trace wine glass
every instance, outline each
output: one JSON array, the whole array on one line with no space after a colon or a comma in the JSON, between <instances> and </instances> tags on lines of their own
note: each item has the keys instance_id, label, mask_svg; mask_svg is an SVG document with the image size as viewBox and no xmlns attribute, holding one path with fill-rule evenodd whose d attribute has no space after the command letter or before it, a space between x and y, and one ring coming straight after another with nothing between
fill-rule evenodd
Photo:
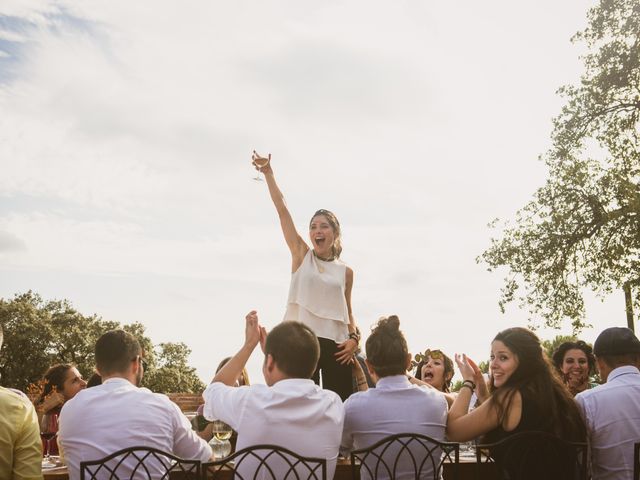
<instances>
[{"instance_id":1,"label":"wine glass","mask_svg":"<svg viewBox=\"0 0 640 480\"><path fill-rule=\"evenodd\" d=\"M56 466L56 463L52 461L50 456L51 440L57 435L58 429L58 413L50 412L44 413L40 422L40 432L41 436L45 441L45 456L42 463L42 468L51 468Z\"/></svg>"},{"instance_id":2,"label":"wine glass","mask_svg":"<svg viewBox=\"0 0 640 480\"><path fill-rule=\"evenodd\" d=\"M209 443L211 445L213 452L215 458L223 458L227 456L231 453L231 444L229 441L233 432L232 428L228 425L220 420L213 420L211 423L214 436Z\"/></svg>"},{"instance_id":3,"label":"wine glass","mask_svg":"<svg viewBox=\"0 0 640 480\"><path fill-rule=\"evenodd\" d=\"M262 157L254 151L252 157L252 164L258 168L258 172L253 179L257 181L264 181L260 176L261 169L265 167L269 164L271 156L270 153L268 157Z\"/></svg>"}]
</instances>

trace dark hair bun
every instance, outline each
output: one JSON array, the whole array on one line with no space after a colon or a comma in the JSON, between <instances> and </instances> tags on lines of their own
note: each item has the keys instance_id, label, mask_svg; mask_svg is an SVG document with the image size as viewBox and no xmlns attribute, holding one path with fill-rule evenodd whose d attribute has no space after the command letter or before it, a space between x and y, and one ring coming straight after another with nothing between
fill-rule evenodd
<instances>
[{"instance_id":1,"label":"dark hair bun","mask_svg":"<svg viewBox=\"0 0 640 480\"><path fill-rule=\"evenodd\" d=\"M390 335L397 334L399 331L400 321L397 315L392 315L388 317L382 317L378 322L375 328L385 332L383 333L392 334Z\"/></svg>"}]
</instances>

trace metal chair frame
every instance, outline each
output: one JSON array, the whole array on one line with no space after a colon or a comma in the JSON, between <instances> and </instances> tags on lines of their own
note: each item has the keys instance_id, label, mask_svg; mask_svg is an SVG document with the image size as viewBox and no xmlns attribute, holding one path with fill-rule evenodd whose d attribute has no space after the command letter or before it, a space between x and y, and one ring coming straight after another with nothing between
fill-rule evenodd
<instances>
[{"instance_id":1,"label":"metal chair frame","mask_svg":"<svg viewBox=\"0 0 640 480\"><path fill-rule=\"evenodd\" d=\"M525 444L528 448L524 456L532 455L536 465L550 459L546 456L536 454L542 447L554 449L559 455L563 452L575 453L575 480L587 480L587 474L588 446L586 442L569 442L549 433L540 431L530 431L528 432L520 432L493 443L481 444L476 444L476 459L478 466L482 463L495 463L499 474L499 478L511 480L529 479L533 473L527 467L533 465L526 461L518 464L518 471L514 474L508 470L512 465L506 465L492 456L491 451L502 450L501 456L509 458L511 450ZM547 476L548 479L560 479L560 477ZM562 476L561 480L574 480ZM571 467L568 457L566 466Z\"/></svg>"},{"instance_id":2,"label":"metal chair frame","mask_svg":"<svg viewBox=\"0 0 640 480\"><path fill-rule=\"evenodd\" d=\"M259 479L278 480L327 480L327 459L314 457L305 457L279 445L261 444L244 448L223 459L201 464L202 480L215 480L219 478L229 478L227 472L233 472L233 478L237 480L255 480ZM242 474L237 471L242 468L243 461L250 459L257 461L257 466L249 473ZM284 472L279 471L275 472L269 462L275 460L279 462L283 461L288 469ZM303 474L298 470L304 470Z\"/></svg>"},{"instance_id":3,"label":"metal chair frame","mask_svg":"<svg viewBox=\"0 0 640 480\"><path fill-rule=\"evenodd\" d=\"M633 480L640 480L640 442L634 444L634 464L633 462L634 467Z\"/></svg>"},{"instance_id":4,"label":"metal chair frame","mask_svg":"<svg viewBox=\"0 0 640 480\"><path fill-rule=\"evenodd\" d=\"M416 479L424 479L425 467L431 466L433 470L433 480L441 479L444 460L448 460L454 464L453 471L454 480L458 478L459 452L459 443L440 441L425 435L414 433L401 433L388 436L368 447L351 452L351 460L352 476L354 480L360 480L361 471L364 467L371 478L375 479L384 474L387 479L394 480L401 458L406 458L402 453L407 453L412 463ZM383 458L386 453L395 446L399 448L391 468ZM425 453L416 458L410 449L417 447ZM366 463L370 458L374 460L375 468ZM441 454L439 458L434 458L434 453L440 449ZM401 465L407 467L406 462Z\"/></svg>"},{"instance_id":5,"label":"metal chair frame","mask_svg":"<svg viewBox=\"0 0 640 480\"><path fill-rule=\"evenodd\" d=\"M117 451L99 460L86 461L80 462L80 480L96 480L104 478L111 480L122 480L138 478L142 475L149 480L160 480L169 479L171 472L180 472L185 480L199 480L201 464L200 460L186 460L164 451L155 448L143 446L134 446ZM150 471L144 462L153 458L166 468L160 477ZM137 461L130 475L124 476L119 475L118 471L127 460L133 458ZM118 459L114 465L109 465L108 462ZM90 467L98 467L93 469Z\"/></svg>"}]
</instances>

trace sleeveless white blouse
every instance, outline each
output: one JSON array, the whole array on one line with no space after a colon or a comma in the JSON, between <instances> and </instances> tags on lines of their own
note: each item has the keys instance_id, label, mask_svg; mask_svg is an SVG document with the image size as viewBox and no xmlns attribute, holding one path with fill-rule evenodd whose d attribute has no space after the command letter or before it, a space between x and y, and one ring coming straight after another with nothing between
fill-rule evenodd
<instances>
[{"instance_id":1,"label":"sleeveless white blouse","mask_svg":"<svg viewBox=\"0 0 640 480\"><path fill-rule=\"evenodd\" d=\"M346 274L346 265L338 260L327 262L319 259L313 254L313 250L309 249L300 266L292 275L286 312L284 317L285 321L291 320L298 321L310 327L318 337L329 339L341 343L348 338L349 315L345 296Z\"/></svg>"}]
</instances>

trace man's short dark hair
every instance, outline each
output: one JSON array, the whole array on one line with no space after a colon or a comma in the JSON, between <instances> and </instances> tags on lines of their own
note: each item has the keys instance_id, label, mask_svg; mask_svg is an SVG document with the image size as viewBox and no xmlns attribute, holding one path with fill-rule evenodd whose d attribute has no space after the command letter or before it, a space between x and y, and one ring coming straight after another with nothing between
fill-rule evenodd
<instances>
[{"instance_id":1,"label":"man's short dark hair","mask_svg":"<svg viewBox=\"0 0 640 480\"><path fill-rule=\"evenodd\" d=\"M102 376L109 375L115 373L121 373L127 371L130 362L143 353L140 345L136 338L131 334L122 330L112 330L102 335L95 344L95 352L96 368Z\"/></svg>"},{"instance_id":2,"label":"man's short dark hair","mask_svg":"<svg viewBox=\"0 0 640 480\"><path fill-rule=\"evenodd\" d=\"M311 329L302 323L293 321L287 321L281 323L271 330L267 337L265 347L265 355L270 354L280 370L290 378L311 378L316 369L320 354L320 347L317 337Z\"/></svg>"}]
</instances>

